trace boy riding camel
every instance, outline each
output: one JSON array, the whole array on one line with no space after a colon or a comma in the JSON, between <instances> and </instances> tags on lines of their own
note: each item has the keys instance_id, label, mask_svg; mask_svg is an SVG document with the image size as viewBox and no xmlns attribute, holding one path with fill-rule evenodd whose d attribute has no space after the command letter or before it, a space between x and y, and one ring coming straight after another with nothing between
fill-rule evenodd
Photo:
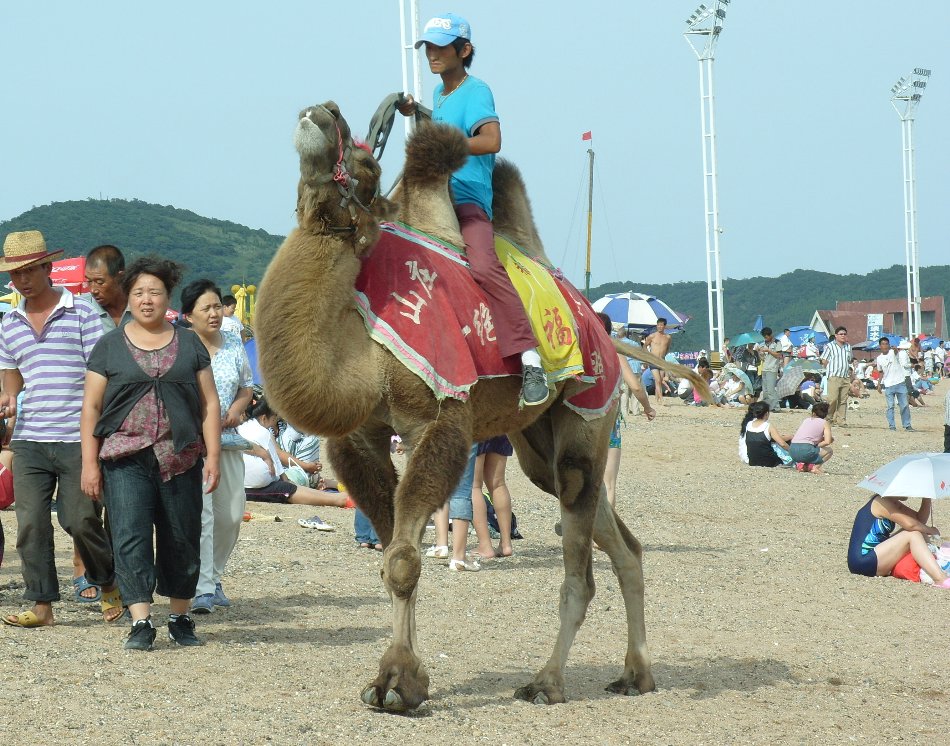
<instances>
[{"instance_id":1,"label":"boy riding camel","mask_svg":"<svg viewBox=\"0 0 950 746\"><path fill-rule=\"evenodd\" d=\"M452 175L451 184L454 205L472 275L486 296L502 357L520 355L523 373L521 399L525 405L540 405L548 399L549 391L536 340L522 303L495 252L492 219L492 177L496 155L501 149L501 133L492 93L488 85L467 73L474 56L470 26L466 20L452 13L447 13L428 21L415 48L424 45L431 72L440 75L442 82L434 89L432 119L460 128L467 136L470 156L462 167ZM411 97L398 110L409 117L417 109Z\"/></svg>"}]
</instances>

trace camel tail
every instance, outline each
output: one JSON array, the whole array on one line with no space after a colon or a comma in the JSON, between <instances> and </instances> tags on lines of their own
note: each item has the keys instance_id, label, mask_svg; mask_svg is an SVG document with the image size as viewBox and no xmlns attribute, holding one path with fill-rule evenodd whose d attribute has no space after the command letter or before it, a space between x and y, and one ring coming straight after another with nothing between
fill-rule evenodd
<instances>
[{"instance_id":1,"label":"camel tail","mask_svg":"<svg viewBox=\"0 0 950 746\"><path fill-rule=\"evenodd\" d=\"M653 367L662 369L678 378L686 378L693 384L694 390L698 392L704 401L712 404L713 398L707 382L690 368L685 366L667 361L639 347L635 347L623 344L617 338L611 338L616 352L625 357L632 357Z\"/></svg>"}]
</instances>

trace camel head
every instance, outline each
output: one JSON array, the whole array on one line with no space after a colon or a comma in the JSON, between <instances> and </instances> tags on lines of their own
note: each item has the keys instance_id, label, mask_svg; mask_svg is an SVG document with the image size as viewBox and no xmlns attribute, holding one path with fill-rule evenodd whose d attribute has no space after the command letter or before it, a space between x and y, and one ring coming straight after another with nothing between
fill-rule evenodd
<instances>
[{"instance_id":1,"label":"camel head","mask_svg":"<svg viewBox=\"0 0 950 746\"><path fill-rule=\"evenodd\" d=\"M320 234L333 234L343 238L352 236L355 249L359 255L372 247L378 235L378 222L395 218L397 206L380 195L381 168L368 149L354 143L349 126L334 102L307 107L300 113L294 139L300 160L300 180L298 186L297 219L301 229Z\"/></svg>"}]
</instances>

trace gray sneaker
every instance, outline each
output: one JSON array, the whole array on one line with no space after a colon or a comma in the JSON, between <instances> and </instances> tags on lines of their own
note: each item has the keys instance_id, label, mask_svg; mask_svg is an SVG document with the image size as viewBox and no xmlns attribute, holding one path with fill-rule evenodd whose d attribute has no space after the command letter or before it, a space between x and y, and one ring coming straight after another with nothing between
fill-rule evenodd
<instances>
[{"instance_id":1,"label":"gray sneaker","mask_svg":"<svg viewBox=\"0 0 950 746\"><path fill-rule=\"evenodd\" d=\"M525 366L523 370L523 384L521 394L521 399L524 405L530 406L539 405L545 402L550 394L546 376L542 368L535 366Z\"/></svg>"},{"instance_id":2,"label":"gray sneaker","mask_svg":"<svg viewBox=\"0 0 950 746\"><path fill-rule=\"evenodd\" d=\"M156 631L151 621L150 616L133 624L127 638L124 648L127 650L134 650L149 651L153 649L156 636Z\"/></svg>"},{"instance_id":3,"label":"gray sneaker","mask_svg":"<svg viewBox=\"0 0 950 746\"><path fill-rule=\"evenodd\" d=\"M168 625L168 636L170 641L182 646L200 646L204 643L195 635L195 623L188 615L182 614L175 620L169 620Z\"/></svg>"}]
</instances>

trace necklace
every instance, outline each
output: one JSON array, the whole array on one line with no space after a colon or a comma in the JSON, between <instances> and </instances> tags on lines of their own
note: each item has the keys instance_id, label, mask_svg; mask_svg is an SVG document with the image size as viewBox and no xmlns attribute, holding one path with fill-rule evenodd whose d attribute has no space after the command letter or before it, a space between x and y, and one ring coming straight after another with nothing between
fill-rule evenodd
<instances>
[{"instance_id":1,"label":"necklace","mask_svg":"<svg viewBox=\"0 0 950 746\"><path fill-rule=\"evenodd\" d=\"M440 94L438 101L435 107L440 109L445 100L461 87L461 85L468 79L468 74L466 73L459 83L450 91L447 93Z\"/></svg>"}]
</instances>

